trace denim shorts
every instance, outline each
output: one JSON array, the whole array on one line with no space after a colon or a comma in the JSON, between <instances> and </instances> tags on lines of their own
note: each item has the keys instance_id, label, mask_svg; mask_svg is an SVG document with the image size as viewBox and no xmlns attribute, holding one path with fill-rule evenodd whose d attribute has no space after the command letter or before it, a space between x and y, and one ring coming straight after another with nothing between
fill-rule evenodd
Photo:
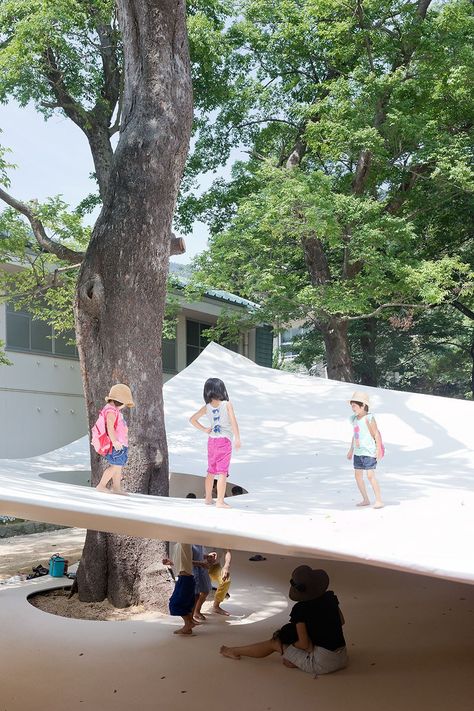
<instances>
[{"instance_id":1,"label":"denim shorts","mask_svg":"<svg viewBox=\"0 0 474 711\"><path fill-rule=\"evenodd\" d=\"M128 447L124 446L121 450L116 450L114 447L109 454L105 455L105 458L109 464L119 466L123 466L127 463L128 459Z\"/></svg>"},{"instance_id":2,"label":"denim shorts","mask_svg":"<svg viewBox=\"0 0 474 711\"><path fill-rule=\"evenodd\" d=\"M376 457L367 456L363 455L354 455L353 461L354 469L357 470L371 470L376 469L377 465L377 461Z\"/></svg>"}]
</instances>

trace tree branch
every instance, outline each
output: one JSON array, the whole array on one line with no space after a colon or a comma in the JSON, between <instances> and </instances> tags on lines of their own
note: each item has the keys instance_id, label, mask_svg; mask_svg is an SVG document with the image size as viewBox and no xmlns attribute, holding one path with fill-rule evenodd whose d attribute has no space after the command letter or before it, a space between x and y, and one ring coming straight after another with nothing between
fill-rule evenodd
<instances>
[{"instance_id":1,"label":"tree branch","mask_svg":"<svg viewBox=\"0 0 474 711\"><path fill-rule=\"evenodd\" d=\"M366 314L362 314L357 316L341 316L341 321L354 321L358 320L371 318L375 316L383 310L389 308L396 308L419 309L427 309L433 308L439 304L413 304L399 303L393 302L395 303L389 303L383 304L370 313Z\"/></svg>"},{"instance_id":2,"label":"tree branch","mask_svg":"<svg viewBox=\"0 0 474 711\"><path fill-rule=\"evenodd\" d=\"M0 188L0 198L11 207L25 216L29 221L35 237L40 247L46 251L55 255L64 261L72 263L72 266L55 269L54 274L63 272L79 268L86 253L73 250L53 240L48 236L42 223L35 215L33 210L29 205L18 200ZM170 239L170 256L184 254L186 250L185 240L181 237L177 237L171 232Z\"/></svg>"},{"instance_id":3,"label":"tree branch","mask_svg":"<svg viewBox=\"0 0 474 711\"><path fill-rule=\"evenodd\" d=\"M419 15L423 20L426 16L427 11L432 1L432 0L418 0L418 4L417 9Z\"/></svg>"},{"instance_id":4,"label":"tree branch","mask_svg":"<svg viewBox=\"0 0 474 711\"><path fill-rule=\"evenodd\" d=\"M172 232L171 237L170 256L179 255L185 253L186 249L185 240L181 237L176 237Z\"/></svg>"},{"instance_id":5,"label":"tree branch","mask_svg":"<svg viewBox=\"0 0 474 711\"><path fill-rule=\"evenodd\" d=\"M372 51L372 44L369 32L365 20L364 16L364 12L361 0L357 0L357 7L356 11L359 22L359 28L363 31L364 35L364 43L366 47L368 60L371 71L375 73L375 68Z\"/></svg>"},{"instance_id":6,"label":"tree branch","mask_svg":"<svg viewBox=\"0 0 474 711\"><path fill-rule=\"evenodd\" d=\"M316 236L308 237L302 239L302 243L305 261L310 277L313 286L317 287L325 284L331 281L331 273L328 260L322 242Z\"/></svg>"},{"instance_id":7,"label":"tree branch","mask_svg":"<svg viewBox=\"0 0 474 711\"><path fill-rule=\"evenodd\" d=\"M45 70L45 74L57 102L69 118L85 132L88 121L87 111L77 102L73 98L69 93L64 82L62 74L59 68L54 54L52 48L47 48L43 54Z\"/></svg>"},{"instance_id":8,"label":"tree branch","mask_svg":"<svg viewBox=\"0 0 474 711\"><path fill-rule=\"evenodd\" d=\"M306 152L307 148L306 142L302 139L298 138L286 162L286 168L291 169L300 166L302 160Z\"/></svg>"},{"instance_id":9,"label":"tree branch","mask_svg":"<svg viewBox=\"0 0 474 711\"><path fill-rule=\"evenodd\" d=\"M285 119L282 119L274 117L264 117L264 118L252 120L238 125L233 127L234 130L236 130L253 125L258 124L264 123L273 122L283 123L291 126L295 128L299 128L298 124Z\"/></svg>"},{"instance_id":10,"label":"tree branch","mask_svg":"<svg viewBox=\"0 0 474 711\"><path fill-rule=\"evenodd\" d=\"M358 161L352 186L352 190L355 195L361 195L364 189L371 165L372 157L372 152L367 149L363 149L358 160Z\"/></svg>"},{"instance_id":11,"label":"tree branch","mask_svg":"<svg viewBox=\"0 0 474 711\"><path fill-rule=\"evenodd\" d=\"M49 238L41 221L35 216L34 212L29 205L16 199L0 188L0 198L11 207L22 214L27 217L39 246L46 251L55 255L59 258L75 265L84 258L84 253L73 250Z\"/></svg>"},{"instance_id":12,"label":"tree branch","mask_svg":"<svg viewBox=\"0 0 474 711\"><path fill-rule=\"evenodd\" d=\"M109 121L120 95L121 75L120 69L117 60L116 43L114 39L114 31L112 27L108 25L98 25L96 29L100 42L100 52L104 76L104 85L102 93L108 104ZM92 112L104 111L99 99Z\"/></svg>"},{"instance_id":13,"label":"tree branch","mask_svg":"<svg viewBox=\"0 0 474 711\"><path fill-rule=\"evenodd\" d=\"M474 311L473 311L469 308L457 300L452 300L451 305L467 317L472 320L474 320Z\"/></svg>"},{"instance_id":14,"label":"tree branch","mask_svg":"<svg viewBox=\"0 0 474 711\"><path fill-rule=\"evenodd\" d=\"M74 123L81 129L88 139L93 159L101 197L103 201L106 195L113 156L109 133L109 126L115 105L110 107L108 96L112 102L115 89L104 88L103 98L98 100L93 110L88 111L72 97L68 90L52 48L47 48L43 54L44 64L44 73L59 106ZM118 93L120 89L119 76L115 81ZM110 66L106 72L113 71ZM108 84L104 79L104 85Z\"/></svg>"},{"instance_id":15,"label":"tree branch","mask_svg":"<svg viewBox=\"0 0 474 711\"><path fill-rule=\"evenodd\" d=\"M394 214L397 212L404 202L420 177L423 177L423 174L429 172L432 166L428 164L423 164L415 165L407 171L408 174L398 188L398 193L390 200L385 209L389 214Z\"/></svg>"}]
</instances>

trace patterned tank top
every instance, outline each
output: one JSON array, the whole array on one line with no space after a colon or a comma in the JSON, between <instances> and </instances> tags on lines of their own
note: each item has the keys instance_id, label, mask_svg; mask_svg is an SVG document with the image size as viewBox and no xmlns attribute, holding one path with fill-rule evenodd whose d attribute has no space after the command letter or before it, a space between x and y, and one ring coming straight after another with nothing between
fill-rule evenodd
<instances>
[{"instance_id":1,"label":"patterned tank top","mask_svg":"<svg viewBox=\"0 0 474 711\"><path fill-rule=\"evenodd\" d=\"M360 456L365 456L376 457L376 443L369 430L368 423L372 421L374 417L373 414L368 414L359 420L355 414L350 419L353 426L354 444L354 454Z\"/></svg>"},{"instance_id":2,"label":"patterned tank top","mask_svg":"<svg viewBox=\"0 0 474 711\"><path fill-rule=\"evenodd\" d=\"M210 426L212 428L209 434L209 438L220 438L224 437L232 440L233 435L228 413L227 405L227 401L222 401L218 407L214 407L210 404L206 404L206 410Z\"/></svg>"}]
</instances>

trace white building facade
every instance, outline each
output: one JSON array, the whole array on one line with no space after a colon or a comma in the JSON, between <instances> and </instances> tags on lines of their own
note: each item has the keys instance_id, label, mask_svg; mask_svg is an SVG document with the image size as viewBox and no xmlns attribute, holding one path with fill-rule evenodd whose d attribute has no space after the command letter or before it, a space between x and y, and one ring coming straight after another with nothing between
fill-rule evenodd
<instances>
[{"instance_id":1,"label":"white building facade","mask_svg":"<svg viewBox=\"0 0 474 711\"><path fill-rule=\"evenodd\" d=\"M70 345L67 337L56 337L50 325L34 319L26 311L15 311L12 305L3 303L0 307L0 340L5 343L6 355L13 365L0 367L0 458L29 457L56 449L86 434L87 427L79 361L75 347ZM208 344L202 332L216 323L221 310L245 310L250 303L224 292L211 292L198 302L188 303L179 293L180 309L177 319L176 339L163 341L163 373L165 382L191 363ZM239 341L231 348L259 364L272 367L272 332L270 328L262 326L241 335Z\"/></svg>"}]
</instances>

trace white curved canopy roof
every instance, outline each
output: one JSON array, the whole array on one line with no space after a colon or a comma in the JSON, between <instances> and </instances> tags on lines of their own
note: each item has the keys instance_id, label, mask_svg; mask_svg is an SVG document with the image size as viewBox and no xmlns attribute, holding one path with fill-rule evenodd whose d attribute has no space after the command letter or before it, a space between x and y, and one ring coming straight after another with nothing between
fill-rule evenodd
<instances>
[{"instance_id":1,"label":"white curved canopy roof","mask_svg":"<svg viewBox=\"0 0 474 711\"><path fill-rule=\"evenodd\" d=\"M351 437L349 400L355 386L265 368L212 343L193 364L169 381L164 388L171 471L203 476L206 468L206 437L188 424L188 417L202 405L202 385L208 377L221 377L226 384L240 425L243 448L233 456L230 479L250 493L232 499L230 511L204 505L202 501L134 495L122 498L42 478L43 473L90 469L87 437L51 453L27 460L0 460L0 512L27 518L120 533L288 555L368 562L375 565L464 581L474 581L472 545L474 538L473 448L472 443L474 404L466 401L369 388L372 406L386 446L386 457L377 471L386 508L378 510L354 507L359 498L351 465L345 457Z\"/></svg>"}]
</instances>

